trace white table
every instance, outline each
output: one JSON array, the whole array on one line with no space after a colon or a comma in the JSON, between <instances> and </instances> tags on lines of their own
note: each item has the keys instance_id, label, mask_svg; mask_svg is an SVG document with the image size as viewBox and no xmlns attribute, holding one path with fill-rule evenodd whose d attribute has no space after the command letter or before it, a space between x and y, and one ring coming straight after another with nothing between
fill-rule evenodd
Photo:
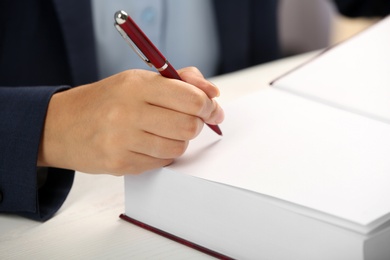
<instances>
[{"instance_id":1,"label":"white table","mask_svg":"<svg viewBox=\"0 0 390 260\"><path fill-rule=\"evenodd\" d=\"M119 219L118 215L124 212L124 197L123 178L103 175L98 176L81 173L76 173L74 185L65 203L58 213L51 219L44 223L37 222L12 215L0 215L0 259L210 259L210 257L192 249L150 232ZM259 88L268 87L269 82L290 69L314 56L316 52L297 56L257 66L237 72L210 79L221 89L221 95L218 99L222 105L246 93L250 93Z\"/></svg>"}]
</instances>

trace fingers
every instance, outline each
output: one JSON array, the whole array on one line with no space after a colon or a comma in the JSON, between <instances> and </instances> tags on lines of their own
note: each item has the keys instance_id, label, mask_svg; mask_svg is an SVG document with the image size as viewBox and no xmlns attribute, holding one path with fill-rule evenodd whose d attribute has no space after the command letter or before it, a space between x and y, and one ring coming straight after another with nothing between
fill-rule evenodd
<instances>
[{"instance_id":1,"label":"fingers","mask_svg":"<svg viewBox=\"0 0 390 260\"><path fill-rule=\"evenodd\" d=\"M173 162L174 158L181 156L185 151L188 145L188 141L180 141L166 138L142 131L129 131L123 130L123 132L118 132L114 134L110 133L100 137L100 141L96 151L102 151L94 161L98 161L101 166L93 172L107 173L115 175L132 174L140 173L149 170L167 165Z\"/></svg>"},{"instance_id":2,"label":"fingers","mask_svg":"<svg viewBox=\"0 0 390 260\"><path fill-rule=\"evenodd\" d=\"M211 99L212 103L206 102L206 107L202 110L203 109L198 110L201 111L198 115L202 118L205 123L213 124L214 125L218 124L222 122L224 118L224 113L222 109L219 105L213 98L218 97L220 93L219 89L212 83L204 78L200 71L195 67L188 67L182 69L178 71L183 80L201 90Z\"/></svg>"},{"instance_id":3,"label":"fingers","mask_svg":"<svg viewBox=\"0 0 390 260\"><path fill-rule=\"evenodd\" d=\"M208 92L210 96L216 96L220 91L213 85L195 72L190 70L188 70L183 72L183 73L188 81L199 84L195 86L187 82L169 79L165 78L159 79L159 83L152 86L153 90L147 95L145 97L146 102L155 106L164 108L201 118L204 122L212 124L218 124L222 122L224 118L223 110L215 100L210 98L203 89L204 89Z\"/></svg>"},{"instance_id":4,"label":"fingers","mask_svg":"<svg viewBox=\"0 0 390 260\"><path fill-rule=\"evenodd\" d=\"M171 159L176 158L180 156L184 153L187 148L188 144L187 140L184 141L165 138L152 134L145 132L141 132L138 139L131 138L127 143L127 149L137 153L146 155L150 157L162 159Z\"/></svg>"},{"instance_id":5,"label":"fingers","mask_svg":"<svg viewBox=\"0 0 390 260\"><path fill-rule=\"evenodd\" d=\"M136 123L140 129L142 129L146 132L166 138L171 139L183 141L190 140L194 138L199 134L203 127L203 121L199 117L190 115L173 110L160 107L153 105L149 105L144 108L142 117L141 115Z\"/></svg>"},{"instance_id":6,"label":"fingers","mask_svg":"<svg viewBox=\"0 0 390 260\"><path fill-rule=\"evenodd\" d=\"M189 67L178 70L178 72L183 81L195 86L200 89L211 99L219 96L220 92L218 88L213 84L209 81L206 80L201 73L196 67Z\"/></svg>"}]
</instances>

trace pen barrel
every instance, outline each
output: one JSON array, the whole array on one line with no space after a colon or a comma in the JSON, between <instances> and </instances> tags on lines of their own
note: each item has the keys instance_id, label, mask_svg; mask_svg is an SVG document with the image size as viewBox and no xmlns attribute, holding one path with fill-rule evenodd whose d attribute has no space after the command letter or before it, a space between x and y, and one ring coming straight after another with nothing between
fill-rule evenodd
<instances>
[{"instance_id":1,"label":"pen barrel","mask_svg":"<svg viewBox=\"0 0 390 260\"><path fill-rule=\"evenodd\" d=\"M167 61L163 55L157 48L142 31L138 26L131 18L132 17L128 16L125 22L121 24L118 24L121 28L133 42L142 52L150 61L157 69L164 67Z\"/></svg>"}]
</instances>

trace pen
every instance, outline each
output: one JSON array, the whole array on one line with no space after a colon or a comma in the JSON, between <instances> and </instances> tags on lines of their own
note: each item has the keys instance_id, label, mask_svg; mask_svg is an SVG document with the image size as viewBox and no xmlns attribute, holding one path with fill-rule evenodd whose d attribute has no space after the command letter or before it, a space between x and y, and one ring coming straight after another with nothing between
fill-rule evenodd
<instances>
[{"instance_id":1,"label":"pen","mask_svg":"<svg viewBox=\"0 0 390 260\"><path fill-rule=\"evenodd\" d=\"M130 17L127 13L121 10L115 13L115 26L116 28L122 36L137 54L147 65L151 67L155 67L160 74L165 77L175 79L182 80L177 72L174 68L162 54L142 31L134 21ZM213 131L220 135L223 135L218 125L213 125L207 124Z\"/></svg>"}]
</instances>

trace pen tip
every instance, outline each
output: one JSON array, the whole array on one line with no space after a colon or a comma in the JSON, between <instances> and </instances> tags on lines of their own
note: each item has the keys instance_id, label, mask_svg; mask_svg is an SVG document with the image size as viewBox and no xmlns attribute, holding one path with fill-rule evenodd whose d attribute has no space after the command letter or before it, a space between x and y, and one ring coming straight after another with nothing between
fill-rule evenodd
<instances>
[{"instance_id":1,"label":"pen tip","mask_svg":"<svg viewBox=\"0 0 390 260\"><path fill-rule=\"evenodd\" d=\"M223 136L222 132L218 125L212 125L208 124L209 127L216 133L221 136Z\"/></svg>"}]
</instances>

